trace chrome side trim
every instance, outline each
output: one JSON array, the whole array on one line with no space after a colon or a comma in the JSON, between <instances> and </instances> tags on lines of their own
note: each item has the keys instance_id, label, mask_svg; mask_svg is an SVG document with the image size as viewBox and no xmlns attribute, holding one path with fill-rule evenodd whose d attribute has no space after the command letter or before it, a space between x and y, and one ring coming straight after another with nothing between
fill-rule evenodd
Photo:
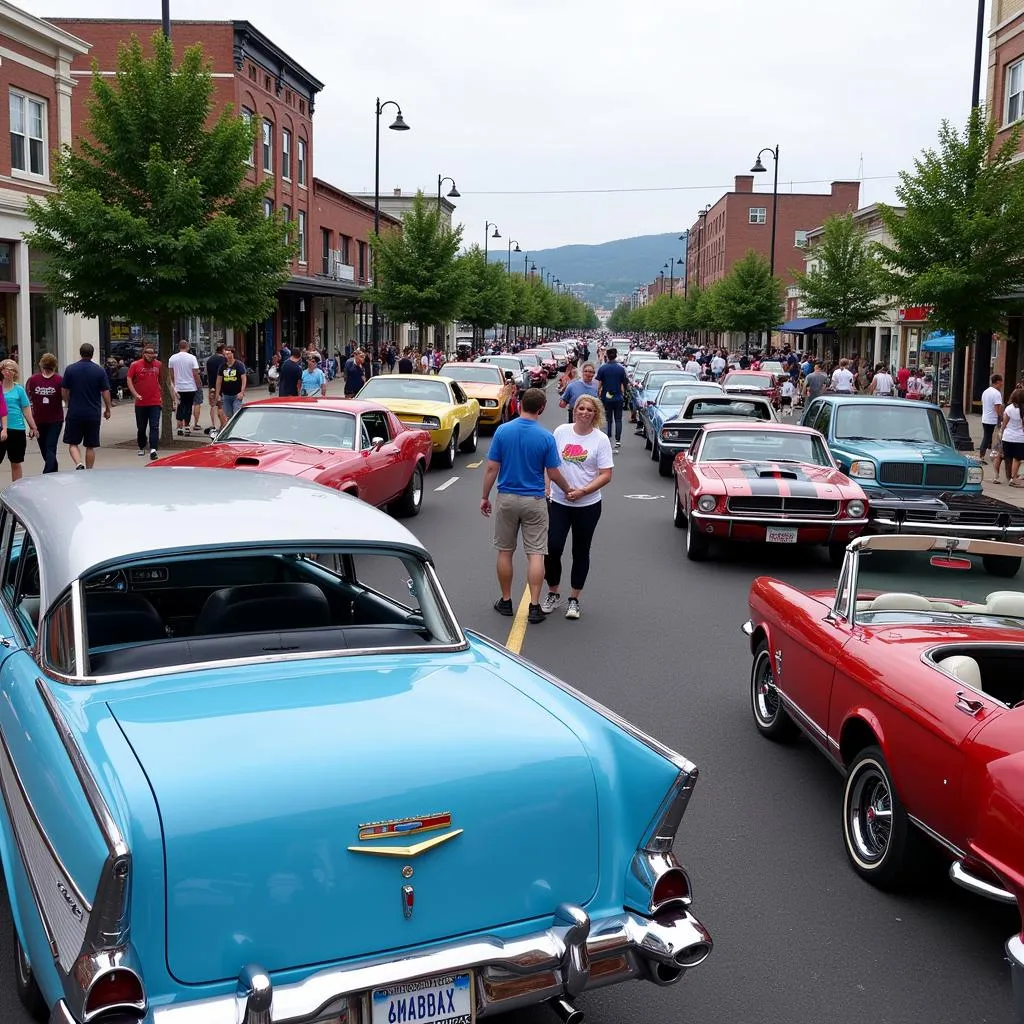
<instances>
[{"instance_id":1,"label":"chrome side trim","mask_svg":"<svg viewBox=\"0 0 1024 1024\"><path fill-rule=\"evenodd\" d=\"M69 676L49 670L49 675L54 681L77 686L92 685L184 674L216 668L226 668L321 659L396 654L453 653L468 650L468 642L459 642L445 645L357 648L269 655L191 663L129 673L120 673L103 676Z\"/></svg>"},{"instance_id":2,"label":"chrome side trim","mask_svg":"<svg viewBox=\"0 0 1024 1024\"><path fill-rule=\"evenodd\" d=\"M962 859L965 855L964 851L959 848L929 826L920 819L913 815L908 814L907 816L910 821L933 840L951 853L956 857Z\"/></svg>"},{"instance_id":3,"label":"chrome side trim","mask_svg":"<svg viewBox=\"0 0 1024 1024\"><path fill-rule=\"evenodd\" d=\"M16 843L53 956L65 974L70 971L82 947L89 924L92 908L54 850L29 799L21 779L15 767L5 738L0 733L0 785Z\"/></svg>"},{"instance_id":4,"label":"chrome side trim","mask_svg":"<svg viewBox=\"0 0 1024 1024\"><path fill-rule=\"evenodd\" d=\"M82 677L85 673L85 660L87 640L85 628L85 619L83 605L81 581L77 581L71 586L72 618L73 634L76 640L75 661L75 674Z\"/></svg>"},{"instance_id":5,"label":"chrome side trim","mask_svg":"<svg viewBox=\"0 0 1024 1024\"><path fill-rule=\"evenodd\" d=\"M521 666L540 676L547 682L573 697L631 736L671 762L683 773L691 773L695 780L698 773L698 767L681 754L667 746L618 714L571 685L546 671L546 670L509 650L497 641L474 630L468 630L467 635L475 638Z\"/></svg>"},{"instance_id":6,"label":"chrome side trim","mask_svg":"<svg viewBox=\"0 0 1024 1024\"><path fill-rule=\"evenodd\" d=\"M994 884L985 881L969 872L960 859L951 864L949 874L952 881L959 886L977 895L1005 904L1016 906L1018 901L1012 893Z\"/></svg>"},{"instance_id":7,"label":"chrome side trim","mask_svg":"<svg viewBox=\"0 0 1024 1024\"><path fill-rule=\"evenodd\" d=\"M42 678L36 678L37 688L60 737L112 857L121 858L129 856L130 851L110 811L67 723L49 687Z\"/></svg>"},{"instance_id":8,"label":"chrome side trim","mask_svg":"<svg viewBox=\"0 0 1024 1024\"><path fill-rule=\"evenodd\" d=\"M682 770L668 790L645 833L641 848L645 852L652 854L667 853L671 851L678 829L693 792L699 774L695 765L690 771Z\"/></svg>"},{"instance_id":9,"label":"chrome side trim","mask_svg":"<svg viewBox=\"0 0 1024 1024\"><path fill-rule=\"evenodd\" d=\"M799 718L806 730L813 734L812 737L825 746L828 740L827 732L820 726L795 702L776 684L776 689L790 711Z\"/></svg>"}]
</instances>

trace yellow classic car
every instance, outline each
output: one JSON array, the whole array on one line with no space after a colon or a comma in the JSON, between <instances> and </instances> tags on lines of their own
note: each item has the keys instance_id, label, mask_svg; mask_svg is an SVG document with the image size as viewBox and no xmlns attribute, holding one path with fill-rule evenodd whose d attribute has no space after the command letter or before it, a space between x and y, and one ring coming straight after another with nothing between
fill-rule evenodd
<instances>
[{"instance_id":1,"label":"yellow classic car","mask_svg":"<svg viewBox=\"0 0 1024 1024\"><path fill-rule=\"evenodd\" d=\"M357 399L377 402L391 410L406 425L427 430L431 436L434 463L448 469L454 464L456 451L475 452L479 433L480 405L477 399L470 397L458 382L442 376L407 374L383 374L371 378L358 393Z\"/></svg>"},{"instance_id":2,"label":"yellow classic car","mask_svg":"<svg viewBox=\"0 0 1024 1024\"><path fill-rule=\"evenodd\" d=\"M462 362L447 362L443 368L443 375L447 378L458 382L469 396L478 400L480 404L480 426L493 428L515 417L518 411L518 389L512 381L506 379L503 368L494 364Z\"/></svg>"}]
</instances>

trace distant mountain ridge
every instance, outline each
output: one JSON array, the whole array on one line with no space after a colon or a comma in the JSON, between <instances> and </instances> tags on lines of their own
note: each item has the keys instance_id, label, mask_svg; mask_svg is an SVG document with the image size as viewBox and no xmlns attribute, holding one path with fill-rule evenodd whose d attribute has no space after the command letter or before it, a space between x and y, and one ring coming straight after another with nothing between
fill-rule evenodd
<instances>
[{"instance_id":1,"label":"distant mountain ridge","mask_svg":"<svg viewBox=\"0 0 1024 1024\"><path fill-rule=\"evenodd\" d=\"M618 297L630 294L637 285L654 280L669 258L685 258L685 242L679 240L680 231L620 239L592 245L568 245L529 253L531 265L536 264L538 273L542 267L564 283L587 286L575 289L582 299L596 306L611 306ZM505 263L508 257L507 250L488 253L491 261ZM523 254L512 253L512 268L521 272L523 268ZM677 278L682 279L685 267L674 264Z\"/></svg>"}]
</instances>

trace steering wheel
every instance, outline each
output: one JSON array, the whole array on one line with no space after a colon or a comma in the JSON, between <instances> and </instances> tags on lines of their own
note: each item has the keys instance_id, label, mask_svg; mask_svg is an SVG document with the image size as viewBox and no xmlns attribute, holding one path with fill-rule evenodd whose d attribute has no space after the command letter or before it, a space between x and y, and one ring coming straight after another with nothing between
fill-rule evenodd
<instances>
[{"instance_id":1,"label":"steering wheel","mask_svg":"<svg viewBox=\"0 0 1024 1024\"><path fill-rule=\"evenodd\" d=\"M347 443L341 435L324 433L314 438L314 445L335 448L352 448L351 443Z\"/></svg>"}]
</instances>

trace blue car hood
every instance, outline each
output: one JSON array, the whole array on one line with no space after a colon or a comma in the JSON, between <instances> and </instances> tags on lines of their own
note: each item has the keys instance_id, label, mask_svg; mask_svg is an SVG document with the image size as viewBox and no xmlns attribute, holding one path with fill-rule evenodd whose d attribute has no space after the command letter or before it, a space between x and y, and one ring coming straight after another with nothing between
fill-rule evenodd
<instances>
[{"instance_id":1,"label":"blue car hood","mask_svg":"<svg viewBox=\"0 0 1024 1024\"><path fill-rule=\"evenodd\" d=\"M899 440L884 440L854 441L837 439L832 444L833 450L854 455L866 455L880 460L913 463L925 462L961 465L966 460L954 450L944 445L933 442L910 443Z\"/></svg>"},{"instance_id":2,"label":"blue car hood","mask_svg":"<svg viewBox=\"0 0 1024 1024\"><path fill-rule=\"evenodd\" d=\"M468 655L441 660L416 657L282 664L251 669L223 669L180 688L110 700L109 706L148 777L159 808L166 859L167 959L171 974L186 984L233 978L248 961L275 970L327 962L424 943L503 924L551 915L559 902L588 903L598 885L598 812L593 768L579 738L553 715ZM360 825L398 819L414 819L451 812L451 825L429 831L361 841ZM409 846L459 830L461 834L419 854L386 857L349 850ZM402 886L413 886L412 915L406 918Z\"/></svg>"}]
</instances>

